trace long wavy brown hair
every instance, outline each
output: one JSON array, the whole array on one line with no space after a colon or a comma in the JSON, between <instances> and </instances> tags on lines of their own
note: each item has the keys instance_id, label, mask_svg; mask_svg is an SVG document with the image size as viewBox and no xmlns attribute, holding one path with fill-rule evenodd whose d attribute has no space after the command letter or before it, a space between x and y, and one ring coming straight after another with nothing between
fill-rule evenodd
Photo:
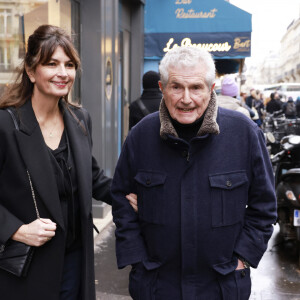
<instances>
[{"instance_id":1,"label":"long wavy brown hair","mask_svg":"<svg viewBox=\"0 0 300 300\"><path fill-rule=\"evenodd\" d=\"M34 71L39 64L46 64L50 61L53 54L58 46L62 47L66 54L75 65L76 70L80 69L80 59L78 53L73 44L69 35L61 28L51 25L42 25L36 29L33 34L29 36L27 50L25 57L21 65L18 69L14 83L8 86L4 94L0 99L0 108L12 106L17 108L21 106L32 97L34 84L30 80L27 74L25 67L29 70ZM68 104L68 95L63 97Z\"/></svg>"}]
</instances>

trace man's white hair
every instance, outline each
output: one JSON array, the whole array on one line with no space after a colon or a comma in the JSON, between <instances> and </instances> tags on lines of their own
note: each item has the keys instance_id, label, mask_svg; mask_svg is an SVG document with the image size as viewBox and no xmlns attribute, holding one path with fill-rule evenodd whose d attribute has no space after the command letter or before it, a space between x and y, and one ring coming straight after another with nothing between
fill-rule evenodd
<instances>
[{"instance_id":1,"label":"man's white hair","mask_svg":"<svg viewBox=\"0 0 300 300\"><path fill-rule=\"evenodd\" d=\"M205 75L206 83L210 89L215 81L216 72L215 68L215 64L211 54L207 51L193 46L178 46L168 51L162 59L160 63L159 68L160 76L162 84L164 87L167 85L169 76L169 69L173 67L191 67L195 66L195 64L199 63L203 64L206 68L206 77Z\"/></svg>"}]
</instances>

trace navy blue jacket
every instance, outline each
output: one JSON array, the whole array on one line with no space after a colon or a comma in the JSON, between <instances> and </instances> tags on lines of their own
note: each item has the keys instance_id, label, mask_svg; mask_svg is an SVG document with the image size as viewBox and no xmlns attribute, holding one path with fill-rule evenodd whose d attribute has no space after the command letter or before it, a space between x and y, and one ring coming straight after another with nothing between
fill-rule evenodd
<instances>
[{"instance_id":1,"label":"navy blue jacket","mask_svg":"<svg viewBox=\"0 0 300 300\"><path fill-rule=\"evenodd\" d=\"M240 113L217 107L215 94L213 92L203 123L197 136L188 143L178 137L169 119L163 99L159 113L150 114L132 129L124 144L115 173L112 186L113 198L113 215L116 226L116 247L118 267L122 268L130 264L134 265L130 275L129 289L133 299L189 300L198 299L249 299L251 283L249 270L235 271L238 256L247 260L253 267L257 266L267 246L276 218L276 204L273 174L267 151L263 134L256 124ZM124 196L130 192L136 192L138 196L138 215L134 212Z\"/></svg>"}]
</instances>

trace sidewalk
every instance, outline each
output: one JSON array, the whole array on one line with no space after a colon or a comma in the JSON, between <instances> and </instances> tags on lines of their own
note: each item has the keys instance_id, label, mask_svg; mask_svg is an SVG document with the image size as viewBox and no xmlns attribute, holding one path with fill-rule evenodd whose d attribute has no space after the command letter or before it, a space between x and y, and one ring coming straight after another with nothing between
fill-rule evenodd
<instances>
[{"instance_id":1,"label":"sidewalk","mask_svg":"<svg viewBox=\"0 0 300 300\"><path fill-rule=\"evenodd\" d=\"M93 220L94 224L97 228L99 230L99 234L109 225L112 223L112 218L111 209L104 218L94 218ZM97 237L98 233L97 234L96 230L93 230L94 234L94 240Z\"/></svg>"}]
</instances>

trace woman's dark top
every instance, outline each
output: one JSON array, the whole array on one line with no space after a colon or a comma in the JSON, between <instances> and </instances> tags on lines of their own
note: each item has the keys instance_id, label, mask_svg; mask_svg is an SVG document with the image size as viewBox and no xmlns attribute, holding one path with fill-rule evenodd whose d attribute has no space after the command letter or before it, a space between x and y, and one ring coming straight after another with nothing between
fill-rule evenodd
<instances>
[{"instance_id":1,"label":"woman's dark top","mask_svg":"<svg viewBox=\"0 0 300 300\"><path fill-rule=\"evenodd\" d=\"M64 130L60 143L57 149L53 150L48 147L50 159L54 170L61 204L65 227L67 228L66 247L66 252L70 252L80 247L81 243L80 220L80 210L78 198L78 189L75 166L69 144L66 130Z\"/></svg>"}]
</instances>

